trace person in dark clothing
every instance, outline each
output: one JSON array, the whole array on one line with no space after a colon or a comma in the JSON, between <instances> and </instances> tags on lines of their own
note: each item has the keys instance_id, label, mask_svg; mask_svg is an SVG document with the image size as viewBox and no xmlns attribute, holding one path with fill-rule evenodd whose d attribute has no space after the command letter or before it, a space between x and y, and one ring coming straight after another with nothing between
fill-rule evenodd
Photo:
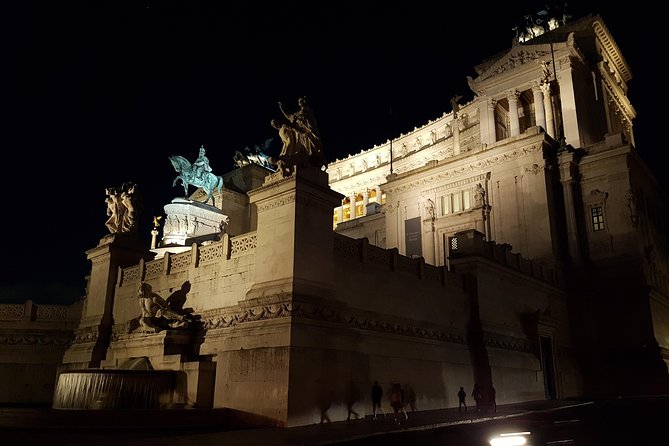
<instances>
[{"instance_id":1,"label":"person in dark clothing","mask_svg":"<svg viewBox=\"0 0 669 446\"><path fill-rule=\"evenodd\" d=\"M480 412L481 408L481 403L482 397L479 385L475 384L471 395L474 399L476 404L477 410L477 412Z\"/></svg>"},{"instance_id":2,"label":"person in dark clothing","mask_svg":"<svg viewBox=\"0 0 669 446\"><path fill-rule=\"evenodd\" d=\"M467 411L467 406L465 400L466 396L466 392L465 392L463 387L460 387L460 389L458 393L459 403L459 413L464 405L465 411L466 413Z\"/></svg>"},{"instance_id":3,"label":"person in dark clothing","mask_svg":"<svg viewBox=\"0 0 669 446\"><path fill-rule=\"evenodd\" d=\"M371 396L373 407L373 419L376 420L377 418L376 413L378 408L380 410L385 418L386 416L381 403L383 395L383 388L379 385L378 381L374 381L371 391Z\"/></svg>"},{"instance_id":4,"label":"person in dark clothing","mask_svg":"<svg viewBox=\"0 0 669 446\"><path fill-rule=\"evenodd\" d=\"M495 412L497 412L496 397L496 391L492 383L491 383L490 387L488 391L488 402L490 406L494 411Z\"/></svg>"}]
</instances>

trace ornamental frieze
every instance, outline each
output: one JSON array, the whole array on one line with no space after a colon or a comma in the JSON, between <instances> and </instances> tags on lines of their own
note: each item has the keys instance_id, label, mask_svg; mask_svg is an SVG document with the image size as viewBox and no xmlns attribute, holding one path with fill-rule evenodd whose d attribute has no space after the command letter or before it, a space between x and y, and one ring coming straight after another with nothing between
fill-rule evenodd
<instances>
[{"instance_id":1,"label":"ornamental frieze","mask_svg":"<svg viewBox=\"0 0 669 446\"><path fill-rule=\"evenodd\" d=\"M498 66L492 67L484 73L482 75L478 80L484 80L489 79L508 70L512 69L525 64L542 58L549 55L549 52L541 50L530 51L521 50L514 54L511 54L503 61L498 62Z\"/></svg>"},{"instance_id":2,"label":"ornamental frieze","mask_svg":"<svg viewBox=\"0 0 669 446\"><path fill-rule=\"evenodd\" d=\"M542 166L538 165L540 164L534 163L528 166L524 166L523 171L524 172L529 174L536 175L543 171L544 170L544 166Z\"/></svg>"},{"instance_id":3,"label":"ornamental frieze","mask_svg":"<svg viewBox=\"0 0 669 446\"><path fill-rule=\"evenodd\" d=\"M0 335L0 345L28 345L32 346L47 345L51 346L54 345L69 345L72 339L72 336L64 335L59 335L29 334L14 334L10 335Z\"/></svg>"},{"instance_id":4,"label":"ornamental frieze","mask_svg":"<svg viewBox=\"0 0 669 446\"><path fill-rule=\"evenodd\" d=\"M390 193L396 194L412 190L425 184L429 184L436 180L437 181L449 180L454 177L471 172L481 170L486 170L491 166L515 160L539 151L542 149L543 145L539 143L508 152L501 155L497 155L463 166L434 175L391 189Z\"/></svg>"},{"instance_id":5,"label":"ornamental frieze","mask_svg":"<svg viewBox=\"0 0 669 446\"><path fill-rule=\"evenodd\" d=\"M285 195L273 200L269 202L266 202L257 206L258 213L264 212L271 209L295 202L295 194L291 194L289 195Z\"/></svg>"},{"instance_id":6,"label":"ornamental frieze","mask_svg":"<svg viewBox=\"0 0 669 446\"><path fill-rule=\"evenodd\" d=\"M254 307L242 310L233 311L229 313L225 313L212 317L203 318L203 328L208 329L227 328L241 323L258 321L288 317L291 316L293 304L290 302L282 302L280 303Z\"/></svg>"},{"instance_id":7,"label":"ornamental frieze","mask_svg":"<svg viewBox=\"0 0 669 446\"><path fill-rule=\"evenodd\" d=\"M530 344L528 340L514 337L495 334L487 331L484 335L484 342L486 346L491 347L528 353L532 352Z\"/></svg>"},{"instance_id":8,"label":"ornamental frieze","mask_svg":"<svg viewBox=\"0 0 669 446\"><path fill-rule=\"evenodd\" d=\"M96 342L98 339L98 331L97 327L88 327L76 330L74 340L71 342L74 344L79 344Z\"/></svg>"}]
</instances>

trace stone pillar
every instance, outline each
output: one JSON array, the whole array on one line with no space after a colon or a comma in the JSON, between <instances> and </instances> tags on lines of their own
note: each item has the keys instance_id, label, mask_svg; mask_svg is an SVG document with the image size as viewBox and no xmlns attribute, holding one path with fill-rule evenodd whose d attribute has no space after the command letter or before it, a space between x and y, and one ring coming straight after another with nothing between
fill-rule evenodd
<instances>
[{"instance_id":1,"label":"stone pillar","mask_svg":"<svg viewBox=\"0 0 669 446\"><path fill-rule=\"evenodd\" d=\"M337 224L341 223L343 220L343 205L340 206L336 208L337 216Z\"/></svg>"},{"instance_id":2,"label":"stone pillar","mask_svg":"<svg viewBox=\"0 0 669 446\"><path fill-rule=\"evenodd\" d=\"M535 85L532 87L535 115L535 119L536 125L542 127L546 132L546 116L544 107L543 94L539 85Z\"/></svg>"},{"instance_id":3,"label":"stone pillar","mask_svg":"<svg viewBox=\"0 0 669 446\"><path fill-rule=\"evenodd\" d=\"M580 175L578 171L578 165L573 153L564 151L560 153L558 161L559 161L560 180L562 185L566 218L567 234L569 254L572 259L578 261L582 259L581 251L579 243L580 238L580 234L576 211L578 205L575 201L575 189L578 184Z\"/></svg>"},{"instance_id":4,"label":"stone pillar","mask_svg":"<svg viewBox=\"0 0 669 446\"><path fill-rule=\"evenodd\" d=\"M101 240L98 246L86 252L88 260L92 263L87 293L79 326L75 333L75 340L66 351L63 358L63 364L85 368L100 367L101 362L106 358L108 348L110 343L113 320L114 297L120 269L139 264L141 260L152 260L155 254L142 247L142 243L133 235L124 233L119 233L106 236ZM140 271L140 276L137 282L137 286L142 277Z\"/></svg>"},{"instance_id":5,"label":"stone pillar","mask_svg":"<svg viewBox=\"0 0 669 446\"><path fill-rule=\"evenodd\" d=\"M493 99L489 99L486 103L487 113L489 125L488 130L488 136L489 144L493 144L497 141L496 136L496 129L495 110L497 102Z\"/></svg>"},{"instance_id":6,"label":"stone pillar","mask_svg":"<svg viewBox=\"0 0 669 446\"><path fill-rule=\"evenodd\" d=\"M580 133L577 114L573 75L573 71L570 63L567 63L567 68L560 71L558 77L562 118L562 135L564 136L566 143L574 147L581 147Z\"/></svg>"},{"instance_id":7,"label":"stone pillar","mask_svg":"<svg viewBox=\"0 0 669 446\"><path fill-rule=\"evenodd\" d=\"M454 118L451 123L453 135L453 155L458 155L460 152L460 139L459 120L454 113Z\"/></svg>"},{"instance_id":8,"label":"stone pillar","mask_svg":"<svg viewBox=\"0 0 669 446\"><path fill-rule=\"evenodd\" d=\"M509 105L510 134L511 137L516 136L520 134L520 128L518 108L518 104L519 92L515 90L508 93L507 97Z\"/></svg>"},{"instance_id":9,"label":"stone pillar","mask_svg":"<svg viewBox=\"0 0 669 446\"><path fill-rule=\"evenodd\" d=\"M350 203L349 202L350 216L350 220L352 220L356 218L356 194L354 193L349 197Z\"/></svg>"},{"instance_id":10,"label":"stone pillar","mask_svg":"<svg viewBox=\"0 0 669 446\"><path fill-rule=\"evenodd\" d=\"M367 189L364 193L363 191L363 216L367 215L367 206L369 202L369 192Z\"/></svg>"},{"instance_id":11,"label":"stone pillar","mask_svg":"<svg viewBox=\"0 0 669 446\"><path fill-rule=\"evenodd\" d=\"M550 87L550 83L544 83L540 86L543 93L544 108L546 117L546 133L553 138L556 138L553 110L551 95Z\"/></svg>"}]
</instances>

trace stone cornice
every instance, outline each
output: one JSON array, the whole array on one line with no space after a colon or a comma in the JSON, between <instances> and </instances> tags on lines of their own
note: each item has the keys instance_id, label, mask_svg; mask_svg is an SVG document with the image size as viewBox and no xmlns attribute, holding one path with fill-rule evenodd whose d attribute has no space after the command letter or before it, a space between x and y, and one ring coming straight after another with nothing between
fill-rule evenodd
<instances>
[{"instance_id":1,"label":"stone cornice","mask_svg":"<svg viewBox=\"0 0 669 446\"><path fill-rule=\"evenodd\" d=\"M486 157L482 156L477 160L458 165L457 167L445 166L441 169L433 169L431 174L425 177L411 181L411 177L418 176L419 172L406 175L404 184L397 185L388 189L392 194L401 193L417 188L421 189L432 183L452 180L454 178L483 170L487 170L494 165L516 160L525 156L541 151L543 148L543 139L525 145L521 147L515 147L503 153L492 154ZM393 181L396 185L403 179L399 178Z\"/></svg>"},{"instance_id":2,"label":"stone cornice","mask_svg":"<svg viewBox=\"0 0 669 446\"><path fill-rule=\"evenodd\" d=\"M632 74L627 63L618 47L604 23L600 20L595 20L592 24L593 29L597 37L601 44L603 49L606 53L606 58L614 63L623 80L627 82L632 79Z\"/></svg>"}]
</instances>

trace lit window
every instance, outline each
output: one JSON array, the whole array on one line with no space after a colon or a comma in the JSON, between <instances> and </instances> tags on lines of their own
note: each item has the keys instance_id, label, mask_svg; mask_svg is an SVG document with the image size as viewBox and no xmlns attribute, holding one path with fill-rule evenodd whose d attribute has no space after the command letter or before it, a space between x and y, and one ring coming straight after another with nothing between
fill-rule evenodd
<instances>
[{"instance_id":1,"label":"lit window","mask_svg":"<svg viewBox=\"0 0 669 446\"><path fill-rule=\"evenodd\" d=\"M347 206L343 208L343 221L349 220L351 217L350 208L351 207Z\"/></svg>"},{"instance_id":2,"label":"lit window","mask_svg":"<svg viewBox=\"0 0 669 446\"><path fill-rule=\"evenodd\" d=\"M363 205L361 204L356 206L356 217L364 216L363 215Z\"/></svg>"},{"instance_id":3,"label":"lit window","mask_svg":"<svg viewBox=\"0 0 669 446\"><path fill-rule=\"evenodd\" d=\"M593 231L599 231L604 229L604 225L603 210L601 206L597 207L591 207L591 215L593 227Z\"/></svg>"},{"instance_id":4,"label":"lit window","mask_svg":"<svg viewBox=\"0 0 669 446\"><path fill-rule=\"evenodd\" d=\"M386 193L384 192L382 192L381 199L381 204L385 204L386 202Z\"/></svg>"},{"instance_id":5,"label":"lit window","mask_svg":"<svg viewBox=\"0 0 669 446\"><path fill-rule=\"evenodd\" d=\"M375 202L377 202L377 193L375 189L371 189L369 192L368 197L368 199L370 203Z\"/></svg>"},{"instance_id":6,"label":"lit window","mask_svg":"<svg viewBox=\"0 0 669 446\"><path fill-rule=\"evenodd\" d=\"M455 193L457 194L453 194L453 206L452 208L453 212L460 212L462 209L462 197L460 193Z\"/></svg>"},{"instance_id":7,"label":"lit window","mask_svg":"<svg viewBox=\"0 0 669 446\"><path fill-rule=\"evenodd\" d=\"M450 213L451 213L451 194L447 194L441 197L441 215L446 215Z\"/></svg>"},{"instance_id":8,"label":"lit window","mask_svg":"<svg viewBox=\"0 0 669 446\"><path fill-rule=\"evenodd\" d=\"M470 209L471 207L471 192L470 190L466 190L464 191L463 192L463 209Z\"/></svg>"}]
</instances>

